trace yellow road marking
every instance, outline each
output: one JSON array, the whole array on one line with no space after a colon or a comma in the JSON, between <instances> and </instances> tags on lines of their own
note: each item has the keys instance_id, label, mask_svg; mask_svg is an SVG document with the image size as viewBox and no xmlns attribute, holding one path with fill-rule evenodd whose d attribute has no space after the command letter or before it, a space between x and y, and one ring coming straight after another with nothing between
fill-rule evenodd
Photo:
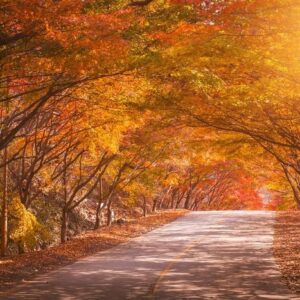
<instances>
[{"instance_id":1,"label":"yellow road marking","mask_svg":"<svg viewBox=\"0 0 300 300\"><path fill-rule=\"evenodd\" d=\"M154 283L150 291L153 295L155 293L159 286L159 285L163 278L172 268L186 252L190 250L194 245L196 241L194 241L196 240L192 241L176 256L170 261L167 265L160 273L158 277Z\"/></svg>"}]
</instances>

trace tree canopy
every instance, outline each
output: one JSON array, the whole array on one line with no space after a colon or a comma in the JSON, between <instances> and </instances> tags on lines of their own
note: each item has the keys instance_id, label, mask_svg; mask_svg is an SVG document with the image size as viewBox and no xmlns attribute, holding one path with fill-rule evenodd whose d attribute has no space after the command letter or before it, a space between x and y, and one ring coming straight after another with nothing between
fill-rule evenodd
<instances>
[{"instance_id":1,"label":"tree canopy","mask_svg":"<svg viewBox=\"0 0 300 300\"><path fill-rule=\"evenodd\" d=\"M143 213L162 208L184 208L193 210L220 209L279 209L300 207L300 114L299 110L300 42L300 2L293 0L232 0L228 1L184 0L44 0L0 0L0 112L1 188L2 254L6 252L7 240L21 252L52 242L51 229L60 226L60 239L64 243L71 234L71 224L84 205L92 203L94 211L92 219L94 229L101 225L101 214L106 210L108 226L113 222L113 208L141 206Z\"/></svg>"}]
</instances>

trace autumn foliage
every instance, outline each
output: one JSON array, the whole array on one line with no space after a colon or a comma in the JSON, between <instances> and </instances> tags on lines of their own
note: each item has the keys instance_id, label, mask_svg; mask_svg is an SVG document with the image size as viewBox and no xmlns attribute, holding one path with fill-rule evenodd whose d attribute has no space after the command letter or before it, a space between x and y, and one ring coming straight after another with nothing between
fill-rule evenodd
<instances>
[{"instance_id":1,"label":"autumn foliage","mask_svg":"<svg viewBox=\"0 0 300 300\"><path fill-rule=\"evenodd\" d=\"M143 214L160 209L179 208L194 210L225 209L282 209L300 207L299 120L299 86L300 4L296 1L249 1L239 0L225 1L183 0L76 0L16 1L0 0L0 126L2 222L2 255L8 250L21 252L46 247L56 241L59 236L62 243L79 231L76 224L83 214L88 214L86 228L95 228L113 223L116 210L120 214L139 206Z\"/></svg>"}]
</instances>

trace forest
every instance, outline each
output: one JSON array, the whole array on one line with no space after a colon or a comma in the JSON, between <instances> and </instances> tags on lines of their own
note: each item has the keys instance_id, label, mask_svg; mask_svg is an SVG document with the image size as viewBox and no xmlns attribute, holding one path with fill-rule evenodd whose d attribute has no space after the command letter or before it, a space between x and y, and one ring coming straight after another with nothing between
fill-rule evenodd
<instances>
[{"instance_id":1,"label":"forest","mask_svg":"<svg viewBox=\"0 0 300 300\"><path fill-rule=\"evenodd\" d=\"M58 243L64 243L82 230L103 228L117 221L124 222L126 215L135 211L142 215L162 209L213 210L269 210L296 209L300 207L300 56L300 0L27 0L0 0L0 151L1 255L39 250Z\"/></svg>"}]
</instances>

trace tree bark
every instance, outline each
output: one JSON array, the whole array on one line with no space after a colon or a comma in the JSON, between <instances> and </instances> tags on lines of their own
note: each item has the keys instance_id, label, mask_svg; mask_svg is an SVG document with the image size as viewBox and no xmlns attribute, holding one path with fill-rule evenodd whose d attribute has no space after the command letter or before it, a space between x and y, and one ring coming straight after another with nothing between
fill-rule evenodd
<instances>
[{"instance_id":1,"label":"tree bark","mask_svg":"<svg viewBox=\"0 0 300 300\"><path fill-rule=\"evenodd\" d=\"M96 212L95 221L94 230L99 229L100 225L100 214L102 209L101 206L103 202L103 188L102 179L100 179L99 186L99 197Z\"/></svg>"},{"instance_id":2,"label":"tree bark","mask_svg":"<svg viewBox=\"0 0 300 300\"><path fill-rule=\"evenodd\" d=\"M1 226L1 256L5 256L6 255L8 236L8 215L7 186L8 188L7 181L7 147L5 147L4 150L4 155L3 159L4 163L3 172L3 194L2 205Z\"/></svg>"},{"instance_id":3,"label":"tree bark","mask_svg":"<svg viewBox=\"0 0 300 300\"><path fill-rule=\"evenodd\" d=\"M182 192L181 196L178 191L178 197L175 208L178 209L185 195L185 192Z\"/></svg>"},{"instance_id":4,"label":"tree bark","mask_svg":"<svg viewBox=\"0 0 300 300\"><path fill-rule=\"evenodd\" d=\"M99 201L97 207L96 211L96 215L95 219L94 230L95 230L99 229L100 225L100 216L101 208L101 204Z\"/></svg>"},{"instance_id":5,"label":"tree bark","mask_svg":"<svg viewBox=\"0 0 300 300\"><path fill-rule=\"evenodd\" d=\"M175 197L177 193L177 189L174 189L173 193L172 191L171 200L171 209L174 209L175 203Z\"/></svg>"},{"instance_id":6,"label":"tree bark","mask_svg":"<svg viewBox=\"0 0 300 300\"><path fill-rule=\"evenodd\" d=\"M67 234L68 218L68 212L66 208L64 208L62 212L62 216L61 231L61 243L65 243L67 239Z\"/></svg>"},{"instance_id":7,"label":"tree bark","mask_svg":"<svg viewBox=\"0 0 300 300\"><path fill-rule=\"evenodd\" d=\"M165 193L164 191L164 193L161 199L158 203L158 206L157 206L159 210L162 209L164 203L166 198L167 198L168 195L171 188L170 186Z\"/></svg>"},{"instance_id":8,"label":"tree bark","mask_svg":"<svg viewBox=\"0 0 300 300\"><path fill-rule=\"evenodd\" d=\"M294 199L296 203L298 209L300 209L300 192L296 183L295 183L293 178L289 172L287 167L282 163L281 164L286 177L292 189L294 197Z\"/></svg>"},{"instance_id":9,"label":"tree bark","mask_svg":"<svg viewBox=\"0 0 300 300\"><path fill-rule=\"evenodd\" d=\"M189 192L188 191L184 205L185 210L186 209L189 209L189 206L191 205L189 205L191 193Z\"/></svg>"},{"instance_id":10,"label":"tree bark","mask_svg":"<svg viewBox=\"0 0 300 300\"><path fill-rule=\"evenodd\" d=\"M153 202L152 211L152 212L156 212L157 204L158 200L156 197Z\"/></svg>"},{"instance_id":11,"label":"tree bark","mask_svg":"<svg viewBox=\"0 0 300 300\"><path fill-rule=\"evenodd\" d=\"M143 194L142 198L143 196L143 216L146 217L147 213L147 204L146 206L147 203L146 198Z\"/></svg>"},{"instance_id":12,"label":"tree bark","mask_svg":"<svg viewBox=\"0 0 300 300\"><path fill-rule=\"evenodd\" d=\"M110 200L107 206L107 226L111 226L112 222L112 211L111 206L111 202Z\"/></svg>"}]
</instances>

